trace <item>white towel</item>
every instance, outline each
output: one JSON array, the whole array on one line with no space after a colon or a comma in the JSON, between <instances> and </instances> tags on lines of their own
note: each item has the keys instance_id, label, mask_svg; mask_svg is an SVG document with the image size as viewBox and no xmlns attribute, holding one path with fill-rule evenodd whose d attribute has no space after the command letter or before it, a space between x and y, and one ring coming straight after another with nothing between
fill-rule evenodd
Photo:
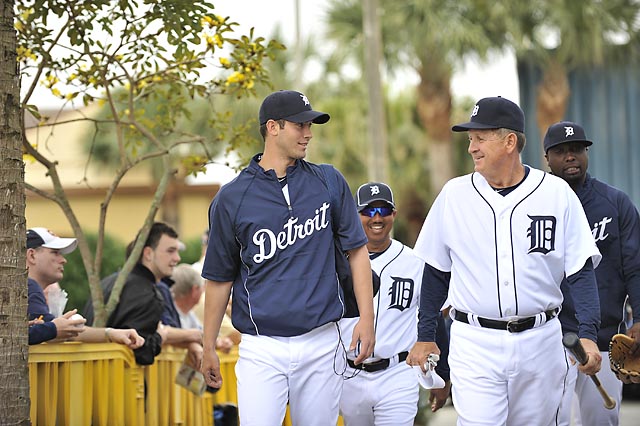
<instances>
[{"instance_id":1,"label":"white towel","mask_svg":"<svg viewBox=\"0 0 640 426\"><path fill-rule=\"evenodd\" d=\"M440 357L436 354L430 354L427 361L424 366L427 372L425 374L420 366L413 366L413 367L417 374L419 382L422 387L426 389L439 389L444 388L445 384L444 380L435 372L435 368Z\"/></svg>"}]
</instances>

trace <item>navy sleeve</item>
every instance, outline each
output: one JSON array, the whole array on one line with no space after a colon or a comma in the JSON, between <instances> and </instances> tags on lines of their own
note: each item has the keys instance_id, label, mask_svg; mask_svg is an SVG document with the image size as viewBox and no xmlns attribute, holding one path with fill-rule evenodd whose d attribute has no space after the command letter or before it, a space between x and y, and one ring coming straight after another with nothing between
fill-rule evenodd
<instances>
[{"instance_id":1,"label":"navy sleeve","mask_svg":"<svg viewBox=\"0 0 640 426\"><path fill-rule=\"evenodd\" d=\"M224 186L218 193L212 202L209 209L209 235L208 244L203 264L202 275L205 279L224 282L229 281L233 281L236 277L240 264L240 246L236 238L233 221L228 210L230 202L227 202L227 192Z\"/></svg>"},{"instance_id":2,"label":"navy sleeve","mask_svg":"<svg viewBox=\"0 0 640 426\"><path fill-rule=\"evenodd\" d=\"M340 198L340 208L338 212L340 220L338 227L337 226L341 247L346 251L361 247L366 244L368 240L364 232L351 191L343 175L333 166L335 182L334 188L338 191L338 195ZM330 179L333 177L329 176L326 178Z\"/></svg>"},{"instance_id":3,"label":"navy sleeve","mask_svg":"<svg viewBox=\"0 0 640 426\"><path fill-rule=\"evenodd\" d=\"M578 334L579 338L589 338L597 343L597 334L600 324L600 305L598 291L593 264L590 257L581 270L567 277L568 287L573 300L577 318L579 323Z\"/></svg>"},{"instance_id":4,"label":"navy sleeve","mask_svg":"<svg viewBox=\"0 0 640 426\"><path fill-rule=\"evenodd\" d=\"M629 300L632 310L634 322L640 322L640 217L637 210L628 197L624 193L620 201L619 215L620 238L622 261L622 274L625 284L626 291L629 296Z\"/></svg>"},{"instance_id":5,"label":"navy sleeve","mask_svg":"<svg viewBox=\"0 0 640 426\"><path fill-rule=\"evenodd\" d=\"M178 312L174 304L172 295L169 286L162 280L156 284L158 289L162 295L164 299L164 309L161 316L161 322L166 325L176 328L182 328Z\"/></svg>"},{"instance_id":6,"label":"navy sleeve","mask_svg":"<svg viewBox=\"0 0 640 426\"><path fill-rule=\"evenodd\" d=\"M46 323L32 325L29 328L28 344L33 345L37 344L54 339L57 335L57 331L56 326L53 322L44 322Z\"/></svg>"},{"instance_id":7,"label":"navy sleeve","mask_svg":"<svg viewBox=\"0 0 640 426\"><path fill-rule=\"evenodd\" d=\"M450 381L450 370L448 362L449 348L449 335L442 312L438 315L437 324L437 328L435 341L440 351L440 358L435 369L437 374L446 381Z\"/></svg>"},{"instance_id":8,"label":"navy sleeve","mask_svg":"<svg viewBox=\"0 0 640 426\"><path fill-rule=\"evenodd\" d=\"M54 316L50 312L42 288L34 280L30 279L28 281L28 319L32 320L42 316L42 319L46 322L53 320Z\"/></svg>"},{"instance_id":9,"label":"navy sleeve","mask_svg":"<svg viewBox=\"0 0 640 426\"><path fill-rule=\"evenodd\" d=\"M421 289L419 313L418 318L418 342L435 342L438 317L441 308L447 297L450 277L450 273L441 271L427 264L425 264Z\"/></svg>"}]
</instances>

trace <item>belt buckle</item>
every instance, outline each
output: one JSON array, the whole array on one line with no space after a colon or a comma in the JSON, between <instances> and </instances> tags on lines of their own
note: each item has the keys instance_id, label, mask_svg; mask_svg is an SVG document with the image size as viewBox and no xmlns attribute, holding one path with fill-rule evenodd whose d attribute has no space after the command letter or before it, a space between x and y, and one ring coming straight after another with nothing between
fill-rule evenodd
<instances>
[{"instance_id":1,"label":"belt buckle","mask_svg":"<svg viewBox=\"0 0 640 426\"><path fill-rule=\"evenodd\" d=\"M523 324L518 321L520 320L509 320L506 325L506 329L511 333L516 333L522 331L523 331Z\"/></svg>"}]
</instances>

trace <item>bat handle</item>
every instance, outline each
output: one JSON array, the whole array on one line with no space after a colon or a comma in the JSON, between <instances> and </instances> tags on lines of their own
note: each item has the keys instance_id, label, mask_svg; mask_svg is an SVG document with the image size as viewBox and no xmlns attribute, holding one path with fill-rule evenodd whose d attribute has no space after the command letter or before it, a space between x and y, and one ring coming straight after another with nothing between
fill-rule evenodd
<instances>
[{"instance_id":1,"label":"bat handle","mask_svg":"<svg viewBox=\"0 0 640 426\"><path fill-rule=\"evenodd\" d=\"M569 332L564 335L562 341L564 346L572 352L580 364L583 365L587 363L588 359L584 348L576 334ZM616 404L615 400L613 400L604 388L596 375L591 375L589 376L595 385L599 393L601 394L605 408L610 410L615 408Z\"/></svg>"},{"instance_id":2,"label":"bat handle","mask_svg":"<svg viewBox=\"0 0 640 426\"><path fill-rule=\"evenodd\" d=\"M582 365L586 364L588 360L586 353L577 335L577 334L569 332L563 336L563 345L571 351L574 355L579 363Z\"/></svg>"}]
</instances>

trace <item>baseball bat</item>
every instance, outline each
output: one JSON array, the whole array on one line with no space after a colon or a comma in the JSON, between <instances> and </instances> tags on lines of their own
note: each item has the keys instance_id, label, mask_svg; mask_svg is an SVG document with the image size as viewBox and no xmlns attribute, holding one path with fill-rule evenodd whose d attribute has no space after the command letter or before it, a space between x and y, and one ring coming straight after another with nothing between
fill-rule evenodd
<instances>
[{"instance_id":1,"label":"baseball bat","mask_svg":"<svg viewBox=\"0 0 640 426\"><path fill-rule=\"evenodd\" d=\"M570 332L564 335L562 341L564 346L571 351L582 366L587 363L587 356L578 336L574 333ZM610 410L616 407L616 402L614 401L603 387L596 375L589 375L603 399L604 405L605 408Z\"/></svg>"}]
</instances>

